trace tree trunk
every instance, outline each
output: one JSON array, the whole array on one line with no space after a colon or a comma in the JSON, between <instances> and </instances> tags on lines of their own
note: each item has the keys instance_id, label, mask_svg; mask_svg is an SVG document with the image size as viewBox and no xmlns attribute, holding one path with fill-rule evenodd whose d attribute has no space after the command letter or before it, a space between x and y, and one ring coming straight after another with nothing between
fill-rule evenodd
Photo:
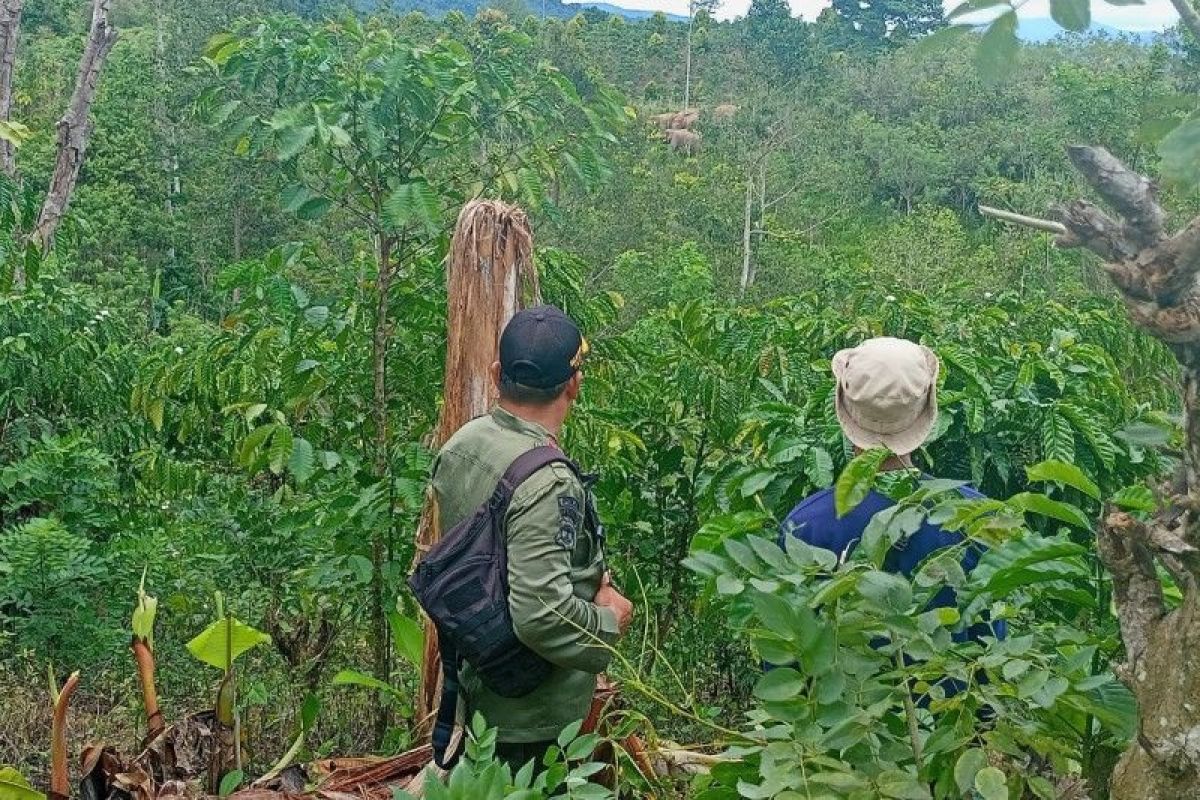
<instances>
[{"instance_id":1,"label":"tree trunk","mask_svg":"<svg viewBox=\"0 0 1200 800\"><path fill-rule=\"evenodd\" d=\"M743 253L740 286L740 293L743 298L749 289L752 279L751 270L752 252L752 212L754 185L753 173L748 169L746 180L746 192L745 196L742 245Z\"/></svg>"},{"instance_id":2,"label":"tree trunk","mask_svg":"<svg viewBox=\"0 0 1200 800\"><path fill-rule=\"evenodd\" d=\"M93 0L93 13L90 31L80 63L74 91L66 112L57 124L57 159L50 183L32 238L41 248L44 254L52 248L56 232L68 208L83 162L91 131L90 112L103 66L119 34L109 19L113 0Z\"/></svg>"},{"instance_id":3,"label":"tree trunk","mask_svg":"<svg viewBox=\"0 0 1200 800\"><path fill-rule=\"evenodd\" d=\"M0 0L0 121L9 122L11 118L16 53L24 0ZM15 180L18 174L16 160L16 148L12 142L0 140L0 167L8 177Z\"/></svg>"},{"instance_id":4,"label":"tree trunk","mask_svg":"<svg viewBox=\"0 0 1200 800\"><path fill-rule=\"evenodd\" d=\"M394 275L393 255L394 241L386 234L378 236L376 315L372 341L374 438L373 449L373 473L376 480L390 485L390 441L388 423L387 356L391 335L388 307L391 282ZM391 528L391 508L384 520L376 524L372 534L372 556L371 619L373 634L374 676L383 683L391 684L391 647L384 579L387 551L385 531ZM377 740L382 740L390 724L390 708L381 702L376 708L375 731Z\"/></svg>"},{"instance_id":5,"label":"tree trunk","mask_svg":"<svg viewBox=\"0 0 1200 800\"><path fill-rule=\"evenodd\" d=\"M432 445L440 448L464 423L486 412L496 399L496 389L490 378L490 367L498 358L499 335L518 309L539 296L538 277L532 261L532 234L524 211L497 201L479 200L468 202L460 213L454 233L448 265L447 346L443 405ZM424 730L428 728L439 702L441 672L436 632L427 622L421 681L415 717ZM441 538L436 517L436 498L431 495L423 511L416 542L416 561Z\"/></svg>"},{"instance_id":6,"label":"tree trunk","mask_svg":"<svg viewBox=\"0 0 1200 800\"><path fill-rule=\"evenodd\" d=\"M690 108L690 89L691 73L692 51L692 35L695 13L695 9L693 5L689 9L689 22L686 34L685 59L685 83L682 110L685 111Z\"/></svg>"},{"instance_id":7,"label":"tree trunk","mask_svg":"<svg viewBox=\"0 0 1200 800\"><path fill-rule=\"evenodd\" d=\"M1200 646L1200 518L1200 285L1200 216L1172 236L1165 231L1166 214L1157 202L1154 183L1129 169L1103 148L1071 147L1070 160L1115 212L1116 218L1083 199L1057 209L1066 230L1057 239L1061 246L1086 248L1100 255L1135 324L1167 344L1181 365L1186 445L1179 473L1159 487L1160 512L1146 521L1110 508L1098 534L1098 552L1113 577L1114 594L1126 657L1115 671L1136 697L1139 709L1138 735L1115 768L1112 785L1113 800L1175 800L1200 796ZM1185 597L1179 607L1168 612L1156 566L1170 573Z\"/></svg>"}]
</instances>

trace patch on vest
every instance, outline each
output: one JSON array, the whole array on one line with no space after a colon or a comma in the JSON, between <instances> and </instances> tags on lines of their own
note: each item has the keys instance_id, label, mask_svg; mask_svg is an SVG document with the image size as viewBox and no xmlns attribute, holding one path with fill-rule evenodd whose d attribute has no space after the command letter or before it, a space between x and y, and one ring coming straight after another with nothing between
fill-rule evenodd
<instances>
[{"instance_id":1,"label":"patch on vest","mask_svg":"<svg viewBox=\"0 0 1200 800\"><path fill-rule=\"evenodd\" d=\"M583 517L581 506L578 500L571 496L560 496L558 500L560 514L559 529L555 542L567 550L574 550Z\"/></svg>"}]
</instances>

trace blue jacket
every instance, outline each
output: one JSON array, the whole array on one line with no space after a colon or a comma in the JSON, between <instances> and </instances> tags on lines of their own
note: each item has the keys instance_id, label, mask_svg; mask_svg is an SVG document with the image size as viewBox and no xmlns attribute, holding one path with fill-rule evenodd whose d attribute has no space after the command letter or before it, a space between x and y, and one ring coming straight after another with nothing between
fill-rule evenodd
<instances>
[{"instance_id":1,"label":"blue jacket","mask_svg":"<svg viewBox=\"0 0 1200 800\"><path fill-rule=\"evenodd\" d=\"M875 514L895 504L893 500L875 491L870 492L863 502L842 518L837 518L833 489L828 489L810 496L795 507L782 524L778 542L783 547L787 535L793 535L810 545L832 551L840 558L846 557L859 542L867 525ZM901 541L886 554L883 568L887 571L898 573L910 578L922 562L935 552L963 541L962 534L947 531L926 521L907 541ZM1003 620L992 623L980 623L953 635L954 641L977 640L986 635L1004 639L1008 630ZM957 601L953 588L944 587L930 603L930 608L955 606ZM977 564L981 555L981 547L973 544L967 548L961 563L965 572L969 574ZM959 492L968 499L982 499L985 495L963 486Z\"/></svg>"}]
</instances>

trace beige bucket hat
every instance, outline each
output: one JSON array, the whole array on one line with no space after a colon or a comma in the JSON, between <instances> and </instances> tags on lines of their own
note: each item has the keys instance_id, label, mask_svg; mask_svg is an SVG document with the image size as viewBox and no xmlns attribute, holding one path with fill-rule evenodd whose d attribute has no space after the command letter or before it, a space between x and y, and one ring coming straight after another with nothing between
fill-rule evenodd
<instances>
[{"instance_id":1,"label":"beige bucket hat","mask_svg":"<svg viewBox=\"0 0 1200 800\"><path fill-rule=\"evenodd\" d=\"M937 383L940 366L937 356L927 347L905 340L886 336L865 341L857 347L840 351L831 362L836 381L836 412L843 431L853 444L864 449L885 446L897 455L906 455L918 449L930 435L938 416Z\"/></svg>"}]
</instances>

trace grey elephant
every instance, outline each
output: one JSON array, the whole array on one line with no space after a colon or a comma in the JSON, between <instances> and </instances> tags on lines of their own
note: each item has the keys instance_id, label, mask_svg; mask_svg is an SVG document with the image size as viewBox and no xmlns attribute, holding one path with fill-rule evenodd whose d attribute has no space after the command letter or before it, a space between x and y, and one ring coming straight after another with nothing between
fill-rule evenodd
<instances>
[{"instance_id":1,"label":"grey elephant","mask_svg":"<svg viewBox=\"0 0 1200 800\"><path fill-rule=\"evenodd\" d=\"M666 140L674 152L683 152L687 157L700 152L702 137L700 133L684 129L672 129L665 131Z\"/></svg>"}]
</instances>

